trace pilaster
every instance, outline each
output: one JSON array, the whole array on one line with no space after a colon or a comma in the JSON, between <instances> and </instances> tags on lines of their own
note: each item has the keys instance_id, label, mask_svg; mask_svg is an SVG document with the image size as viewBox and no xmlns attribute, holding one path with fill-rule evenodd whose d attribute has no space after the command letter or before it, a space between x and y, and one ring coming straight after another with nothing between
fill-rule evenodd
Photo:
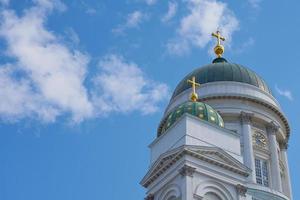
<instances>
[{"instance_id":1,"label":"pilaster","mask_svg":"<svg viewBox=\"0 0 300 200\"><path fill-rule=\"evenodd\" d=\"M250 182L254 183L256 182L255 169L254 156L252 138L251 127L251 123L253 115L253 113L251 113L241 112L240 117L241 121L243 138L244 150L244 154L243 156L245 165L252 170L252 172L250 176L248 178Z\"/></svg>"},{"instance_id":2,"label":"pilaster","mask_svg":"<svg viewBox=\"0 0 300 200\"><path fill-rule=\"evenodd\" d=\"M287 155L288 144L285 140L285 142L280 143L280 147L281 157L285 167L285 172L284 170L285 175L285 179L286 181L285 186L286 190L285 192L288 197L292 200L293 199L292 195L292 191L290 175L289 170L288 158Z\"/></svg>"},{"instance_id":3,"label":"pilaster","mask_svg":"<svg viewBox=\"0 0 300 200\"><path fill-rule=\"evenodd\" d=\"M272 188L277 191L282 192L282 184L280 172L279 157L277 149L277 143L276 134L279 128L278 124L277 126L273 121L267 125L267 130L269 138L270 143L271 161L271 170Z\"/></svg>"},{"instance_id":4,"label":"pilaster","mask_svg":"<svg viewBox=\"0 0 300 200\"><path fill-rule=\"evenodd\" d=\"M192 200L193 198L193 175L196 170L197 169L188 165L184 165L180 170L179 168L179 172L182 177L183 181L182 182L182 200Z\"/></svg>"}]
</instances>

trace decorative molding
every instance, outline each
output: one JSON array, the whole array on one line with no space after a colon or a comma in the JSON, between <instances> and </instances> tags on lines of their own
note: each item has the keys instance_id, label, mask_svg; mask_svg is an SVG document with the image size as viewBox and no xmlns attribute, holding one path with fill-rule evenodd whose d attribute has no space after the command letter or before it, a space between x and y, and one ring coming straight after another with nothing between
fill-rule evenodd
<instances>
[{"instance_id":1,"label":"decorative molding","mask_svg":"<svg viewBox=\"0 0 300 200\"><path fill-rule=\"evenodd\" d=\"M286 141L282 141L284 142L280 142L279 145L281 150L287 150L289 145L288 146L288 142Z\"/></svg>"},{"instance_id":2,"label":"decorative molding","mask_svg":"<svg viewBox=\"0 0 300 200\"><path fill-rule=\"evenodd\" d=\"M280 127L273 121L272 120L269 124L268 122L266 129L267 127L267 132L270 134L276 134L278 131Z\"/></svg>"},{"instance_id":3,"label":"decorative molding","mask_svg":"<svg viewBox=\"0 0 300 200\"><path fill-rule=\"evenodd\" d=\"M228 189L221 181L211 179L209 180L203 180L198 184L197 185L194 192L194 199L196 195L196 197L201 197L197 199L201 199L202 196L204 200L205 198L206 200L205 196L206 194L211 193L212 193L218 196L219 198L217 199L228 200L232 200L237 198L233 198L232 194Z\"/></svg>"},{"instance_id":4,"label":"decorative molding","mask_svg":"<svg viewBox=\"0 0 300 200\"><path fill-rule=\"evenodd\" d=\"M198 200L202 200L203 198L203 197L196 194L193 195L194 199Z\"/></svg>"},{"instance_id":5,"label":"decorative molding","mask_svg":"<svg viewBox=\"0 0 300 200\"><path fill-rule=\"evenodd\" d=\"M179 168L179 173L183 176L188 176L193 177L193 175L196 170L196 168L186 165L184 165L180 170Z\"/></svg>"},{"instance_id":6,"label":"decorative molding","mask_svg":"<svg viewBox=\"0 0 300 200\"><path fill-rule=\"evenodd\" d=\"M286 168L283 161L280 159L279 159L280 173L284 174L285 170L286 170Z\"/></svg>"},{"instance_id":7,"label":"decorative molding","mask_svg":"<svg viewBox=\"0 0 300 200\"><path fill-rule=\"evenodd\" d=\"M261 105L273 111L274 113L278 115L283 122L285 126L287 137L288 139L290 135L290 127L286 117L285 116L280 110L269 103L259 100L252 98L240 96L230 95L216 95L212 96L202 97L200 100L204 102L211 100L220 99L232 99L243 100L247 100Z\"/></svg>"},{"instance_id":8,"label":"decorative molding","mask_svg":"<svg viewBox=\"0 0 300 200\"><path fill-rule=\"evenodd\" d=\"M251 124L252 119L254 115L253 113L249 113L242 111L240 115L241 123L244 124Z\"/></svg>"},{"instance_id":9,"label":"decorative molding","mask_svg":"<svg viewBox=\"0 0 300 200\"><path fill-rule=\"evenodd\" d=\"M216 166L220 167L224 169L240 175L246 177L250 176L251 170L244 165L222 149L217 147L195 146L184 145L175 149L171 150L159 157L157 161L153 164L148 172L141 181L141 185L147 187L163 174L179 160L186 155L188 155Z\"/></svg>"},{"instance_id":10,"label":"decorative molding","mask_svg":"<svg viewBox=\"0 0 300 200\"><path fill-rule=\"evenodd\" d=\"M241 196L246 197L247 189L248 188L243 185L239 184L237 186L236 184L236 189L238 194Z\"/></svg>"},{"instance_id":11,"label":"decorative molding","mask_svg":"<svg viewBox=\"0 0 300 200\"><path fill-rule=\"evenodd\" d=\"M269 158L271 154L270 150L269 149L260 147L256 145L253 146L254 151L254 155L260 156L261 157L265 159L269 159Z\"/></svg>"},{"instance_id":12,"label":"decorative molding","mask_svg":"<svg viewBox=\"0 0 300 200\"><path fill-rule=\"evenodd\" d=\"M152 194L147 195L144 199L145 200L154 200L154 195Z\"/></svg>"},{"instance_id":13,"label":"decorative molding","mask_svg":"<svg viewBox=\"0 0 300 200\"><path fill-rule=\"evenodd\" d=\"M259 131L254 131L254 133L252 135L252 140L253 146L255 146L259 149L266 149L268 144L268 143L267 139L265 135Z\"/></svg>"},{"instance_id":14,"label":"decorative molding","mask_svg":"<svg viewBox=\"0 0 300 200\"><path fill-rule=\"evenodd\" d=\"M232 94L228 94L226 95L216 95L202 96L200 99L200 101L205 102L212 100L227 99L242 100L246 100L264 106L264 107L269 109L275 113L281 119L284 124L287 138L291 137L290 136L290 127L287 119L283 112L278 108L266 101L259 100L251 97L245 96L236 95ZM173 102L170 102L164 114L164 115L168 114L167 110L168 110L171 104L175 102L174 98L172 101Z\"/></svg>"}]
</instances>

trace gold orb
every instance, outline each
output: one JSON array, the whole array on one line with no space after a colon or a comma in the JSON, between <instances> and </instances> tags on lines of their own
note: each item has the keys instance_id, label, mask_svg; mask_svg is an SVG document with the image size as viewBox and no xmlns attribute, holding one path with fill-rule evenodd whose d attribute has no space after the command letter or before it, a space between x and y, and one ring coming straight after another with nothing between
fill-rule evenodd
<instances>
[{"instance_id":1,"label":"gold orb","mask_svg":"<svg viewBox=\"0 0 300 200\"><path fill-rule=\"evenodd\" d=\"M199 96L195 93L192 93L190 99L195 102L197 101L198 97Z\"/></svg>"},{"instance_id":2,"label":"gold orb","mask_svg":"<svg viewBox=\"0 0 300 200\"><path fill-rule=\"evenodd\" d=\"M214 49L215 54L219 57L221 57L221 56L224 52L224 46L220 45L217 45Z\"/></svg>"}]
</instances>

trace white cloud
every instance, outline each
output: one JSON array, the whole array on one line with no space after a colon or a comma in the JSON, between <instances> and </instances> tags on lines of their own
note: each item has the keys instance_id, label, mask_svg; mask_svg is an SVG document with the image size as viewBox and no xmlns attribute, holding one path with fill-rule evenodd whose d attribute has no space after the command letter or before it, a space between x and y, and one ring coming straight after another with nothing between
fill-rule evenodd
<instances>
[{"instance_id":1,"label":"white cloud","mask_svg":"<svg viewBox=\"0 0 300 200\"><path fill-rule=\"evenodd\" d=\"M61 11L67 10L66 9L67 7L59 0L33 0L33 2L37 5L39 10L42 11L52 11L54 9Z\"/></svg>"},{"instance_id":2,"label":"white cloud","mask_svg":"<svg viewBox=\"0 0 300 200\"><path fill-rule=\"evenodd\" d=\"M78 35L74 30L75 29L69 28L68 27L65 31L66 35L68 38L72 43L72 44L79 45L80 41L80 39Z\"/></svg>"},{"instance_id":3,"label":"white cloud","mask_svg":"<svg viewBox=\"0 0 300 200\"><path fill-rule=\"evenodd\" d=\"M186 16L181 19L180 25L177 31L176 37L172 39L168 42L167 47L170 53L180 55L188 52L193 47L204 48L208 44L211 39L211 33L219 29L226 38L227 40L226 44L230 43L232 33L238 29L239 25L238 21L231 10L227 6L227 4L220 2L216 0L186 0L187 7L189 12Z\"/></svg>"},{"instance_id":4,"label":"white cloud","mask_svg":"<svg viewBox=\"0 0 300 200\"><path fill-rule=\"evenodd\" d=\"M232 51L233 52L238 54L246 51L252 47L255 43L255 40L251 37L250 37L244 41L239 45L237 46L233 49L231 49Z\"/></svg>"},{"instance_id":5,"label":"white cloud","mask_svg":"<svg viewBox=\"0 0 300 200\"><path fill-rule=\"evenodd\" d=\"M63 37L56 36L53 31L48 30L45 25L48 16L53 9L61 9L62 4L57 1L43 0L35 0L35 4L33 7L26 9L23 15L19 16L13 10L3 9L1 12L2 21L0 25L0 38L6 42L5 54L11 61L5 64L0 65L0 119L12 121L25 118L32 118L47 122L55 122L57 117L66 115L71 117L73 122L78 122L93 117L114 112L120 112L125 113L133 111L138 111L144 114L155 112L158 108L158 103L166 98L167 86L163 84L147 79L141 70L136 64L130 63L126 63L121 57L112 55L102 59L100 63L100 68L94 80L95 87L89 85L89 89L85 84L88 73L89 55L81 52L75 49L70 49L66 43L62 41ZM73 43L78 43L80 39L73 29L68 29L67 34ZM131 27L136 24L134 20L130 22ZM115 78L119 84L114 84Z\"/></svg>"},{"instance_id":6,"label":"white cloud","mask_svg":"<svg viewBox=\"0 0 300 200\"><path fill-rule=\"evenodd\" d=\"M55 117L59 114L60 111L52 106L44 102L44 98L40 94L35 92L33 87L31 81L25 78L19 78L17 81L14 77L14 73L13 66L8 65L6 66L0 66L0 94L1 98L0 103L0 114L2 119L14 122L15 121L21 118L27 117L31 117L35 115L40 119L44 121L51 122L55 121Z\"/></svg>"},{"instance_id":7,"label":"white cloud","mask_svg":"<svg viewBox=\"0 0 300 200\"><path fill-rule=\"evenodd\" d=\"M262 0L248 0L248 2L250 5L252 7L256 9L260 8L260 4Z\"/></svg>"},{"instance_id":8,"label":"white cloud","mask_svg":"<svg viewBox=\"0 0 300 200\"><path fill-rule=\"evenodd\" d=\"M88 4L85 0L81 0L77 3L81 4L81 5L85 11L85 13L92 16L93 15L97 14L97 9L98 5L92 5L94 6Z\"/></svg>"},{"instance_id":9,"label":"white cloud","mask_svg":"<svg viewBox=\"0 0 300 200\"><path fill-rule=\"evenodd\" d=\"M119 34L123 33L126 29L131 28L135 28L139 26L143 20L147 18L147 16L140 11L135 11L127 15L126 21L125 24L121 24L116 27L116 28L111 31L114 33Z\"/></svg>"},{"instance_id":10,"label":"white cloud","mask_svg":"<svg viewBox=\"0 0 300 200\"><path fill-rule=\"evenodd\" d=\"M145 2L149 5L153 5L158 1L156 0L145 0Z\"/></svg>"},{"instance_id":11,"label":"white cloud","mask_svg":"<svg viewBox=\"0 0 300 200\"><path fill-rule=\"evenodd\" d=\"M167 22L173 18L176 14L178 8L178 4L175 2L171 2L171 0L168 4L168 10L166 14L162 17L162 20L163 22Z\"/></svg>"},{"instance_id":12,"label":"white cloud","mask_svg":"<svg viewBox=\"0 0 300 200\"><path fill-rule=\"evenodd\" d=\"M143 15L141 11L135 11L131 13L130 13L127 18L126 27L134 27L138 26L141 22L143 17Z\"/></svg>"},{"instance_id":13,"label":"white cloud","mask_svg":"<svg viewBox=\"0 0 300 200\"><path fill-rule=\"evenodd\" d=\"M97 14L97 10L93 8L89 7L91 8L87 8L86 11L86 13L90 15L94 15Z\"/></svg>"},{"instance_id":14,"label":"white cloud","mask_svg":"<svg viewBox=\"0 0 300 200\"><path fill-rule=\"evenodd\" d=\"M289 90L284 89L280 89L277 85L275 85L275 89L279 95L283 96L284 97L291 101L293 101L293 99L294 99L291 91Z\"/></svg>"},{"instance_id":15,"label":"white cloud","mask_svg":"<svg viewBox=\"0 0 300 200\"><path fill-rule=\"evenodd\" d=\"M4 5L5 6L9 4L10 0L0 0L0 4Z\"/></svg>"},{"instance_id":16,"label":"white cloud","mask_svg":"<svg viewBox=\"0 0 300 200\"><path fill-rule=\"evenodd\" d=\"M95 86L98 90L94 92L94 104L97 105L97 109L100 115L104 115L113 112L117 112L126 113L132 111L139 111L145 114L156 112L158 109L158 103L165 99L168 95L168 88L166 84L158 83L146 78L144 74L136 64L127 62L121 57L117 55L108 55L99 62L99 65L101 72L94 80Z\"/></svg>"},{"instance_id":17,"label":"white cloud","mask_svg":"<svg viewBox=\"0 0 300 200\"><path fill-rule=\"evenodd\" d=\"M24 15L19 17L12 10L4 10L2 13L2 24L0 28L0 35L7 43L7 55L15 59L15 68L25 74L25 80L19 79L18 82L23 83L20 87L16 86L16 90L21 90L20 99L15 104L11 104L8 108L13 110L19 107L19 111L13 111L11 114L21 112L24 108L26 113L33 113L47 121L53 119L57 116L66 112L71 113L73 120L78 121L92 115L92 106L88 99L87 92L83 84L85 77L89 57L76 50L72 51L59 41L56 36L45 28L46 13L52 9L57 5L62 6L56 1L51 5L51 1L43 0L39 0L35 6L27 10ZM3 82L12 82L15 80L7 73L3 73L1 77ZM7 94L2 96L9 96L15 93L9 89L14 89L14 87L6 87ZM46 110L53 110L53 112L41 113ZM28 100L32 106L26 106Z\"/></svg>"}]
</instances>

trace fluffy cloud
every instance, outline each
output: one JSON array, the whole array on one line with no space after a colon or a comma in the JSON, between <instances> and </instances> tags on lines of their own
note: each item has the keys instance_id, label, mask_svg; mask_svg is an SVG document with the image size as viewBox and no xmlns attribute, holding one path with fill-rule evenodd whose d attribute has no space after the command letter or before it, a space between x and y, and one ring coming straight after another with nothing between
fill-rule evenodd
<instances>
[{"instance_id":1,"label":"fluffy cloud","mask_svg":"<svg viewBox=\"0 0 300 200\"><path fill-rule=\"evenodd\" d=\"M14 79L25 85L15 88L22 90L20 100L15 103L23 106L22 100L27 101L27 96L33 96L32 103L41 102L46 102L39 106L31 106L28 111L28 107L20 109L25 109L26 113L32 112L46 120L53 119L59 114L63 112L67 112L71 113L75 121L91 116L92 112L92 106L88 99L87 92L83 84L85 78L87 65L89 60L88 56L83 54L78 51L72 51L63 44L61 44L56 36L45 28L46 13L55 7L55 5L62 5L55 1L51 4L52 1L42 0L36 1L36 6L28 10L24 15L19 17L12 10L6 10L2 12L2 24L0 28L0 35L7 43L7 55L17 61L14 64L17 71L25 74L27 81L20 81L17 76ZM8 77L11 74L2 72L2 81L13 82L13 77ZM12 87L6 87L8 94L3 96L8 96L13 94ZM46 114L40 113L47 109L54 110L49 117L49 112ZM14 109L21 107L11 104L8 108ZM17 97L20 94L14 93ZM13 111L12 114L17 112Z\"/></svg>"},{"instance_id":2,"label":"fluffy cloud","mask_svg":"<svg viewBox=\"0 0 300 200\"><path fill-rule=\"evenodd\" d=\"M280 95L286 98L291 101L293 101L293 99L294 99L291 91L290 90L286 90L280 89L276 84L275 89L279 95Z\"/></svg>"},{"instance_id":3,"label":"fluffy cloud","mask_svg":"<svg viewBox=\"0 0 300 200\"><path fill-rule=\"evenodd\" d=\"M215 0L185 0L188 10L188 14L181 19L179 28L177 30L177 35L172 39L168 42L167 47L170 53L175 54L182 54L186 53L193 47L204 48L208 44L211 39L211 33L219 29L222 33L227 39L230 42L232 33L238 29L239 23L231 10L229 10L226 4Z\"/></svg>"},{"instance_id":4,"label":"fluffy cloud","mask_svg":"<svg viewBox=\"0 0 300 200\"><path fill-rule=\"evenodd\" d=\"M162 22L167 22L173 18L176 14L178 8L178 4L175 2L171 2L171 0L168 4L168 10L166 14L162 17Z\"/></svg>"},{"instance_id":5,"label":"fluffy cloud","mask_svg":"<svg viewBox=\"0 0 300 200\"><path fill-rule=\"evenodd\" d=\"M41 120L45 122L55 122L58 116L66 115L71 117L73 122L79 122L87 118L96 117L100 114L105 112L107 114L115 111L128 112L135 110L140 111L145 114L154 112L157 108L157 103L163 99L167 87L163 84L157 84L145 78L141 70L134 64L129 64L120 58L115 56L107 57L100 62L100 71L95 79L95 88L86 86L85 84L88 72L89 55L76 50L71 50L65 43L61 41L62 37L56 36L53 32L48 30L45 25L49 13L54 9L61 9L65 6L58 1L42 0L35 0L35 5L25 11L23 15L19 16L13 11L8 9L3 9L1 12L2 22L0 26L0 36L6 43L6 48L5 55L9 58L10 62L0 65L0 119L12 121L28 117ZM76 34L72 29L70 41L74 40L74 34L76 42L81 42ZM121 86L113 83L114 78L122 82ZM129 23L132 26L137 23L133 20Z\"/></svg>"},{"instance_id":6,"label":"fluffy cloud","mask_svg":"<svg viewBox=\"0 0 300 200\"><path fill-rule=\"evenodd\" d=\"M43 97L38 93L35 92L30 80L24 78L20 78L17 80L13 77L17 75L14 69L13 71L13 66L8 65L6 66L1 66L0 71L0 94L1 98L0 103L0 117L5 120L11 121L15 121L21 118L27 117L37 116L45 121L51 122L55 121L55 117L59 114L59 110L50 105L45 102Z\"/></svg>"},{"instance_id":7,"label":"fluffy cloud","mask_svg":"<svg viewBox=\"0 0 300 200\"><path fill-rule=\"evenodd\" d=\"M125 24L121 24L116 27L116 28L112 30L112 32L118 34L122 34L125 30L129 28L133 28L138 27L143 20L147 18L147 16L140 11L135 11L133 12L128 14L126 20Z\"/></svg>"},{"instance_id":8,"label":"fluffy cloud","mask_svg":"<svg viewBox=\"0 0 300 200\"><path fill-rule=\"evenodd\" d=\"M145 114L156 112L158 108L157 104L168 96L168 87L164 84L155 82L145 77L144 73L140 69L135 63L126 62L123 58L117 55L108 55L99 62L99 66L101 71L94 81L95 85L99 90L94 93L94 103L97 107L100 114L104 115L111 112L117 112L126 113L130 111L139 111Z\"/></svg>"}]
</instances>

